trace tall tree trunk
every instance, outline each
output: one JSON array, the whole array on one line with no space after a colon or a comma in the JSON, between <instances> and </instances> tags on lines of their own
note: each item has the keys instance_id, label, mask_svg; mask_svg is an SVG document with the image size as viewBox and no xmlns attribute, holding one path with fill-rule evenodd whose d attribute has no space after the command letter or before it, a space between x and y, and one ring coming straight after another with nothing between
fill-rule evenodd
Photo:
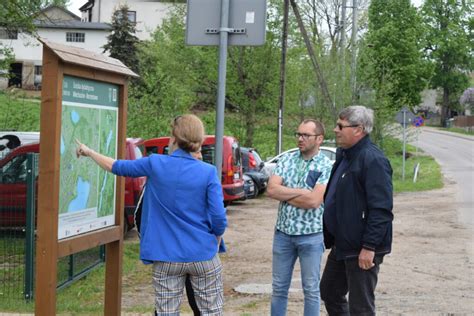
<instances>
[{"instance_id":1,"label":"tall tree trunk","mask_svg":"<svg viewBox=\"0 0 474 316\"><path fill-rule=\"evenodd\" d=\"M247 147L251 147L253 146L253 142L255 126L255 122L256 104L257 103L255 99L251 99L250 102L251 103L250 108L248 112L245 116L246 120L246 131L245 146Z\"/></svg>"},{"instance_id":2,"label":"tall tree trunk","mask_svg":"<svg viewBox=\"0 0 474 316\"><path fill-rule=\"evenodd\" d=\"M446 127L446 123L448 118L449 118L449 97L450 93L448 89L446 87L444 88L443 89L443 100L441 110L441 126L442 126Z\"/></svg>"}]
</instances>

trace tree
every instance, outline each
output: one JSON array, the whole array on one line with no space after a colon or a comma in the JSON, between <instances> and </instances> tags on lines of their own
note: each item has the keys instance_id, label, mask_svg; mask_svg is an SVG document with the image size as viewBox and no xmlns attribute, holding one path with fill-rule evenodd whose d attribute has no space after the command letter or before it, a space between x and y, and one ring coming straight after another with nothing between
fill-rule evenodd
<instances>
[{"instance_id":1,"label":"tree","mask_svg":"<svg viewBox=\"0 0 474 316\"><path fill-rule=\"evenodd\" d=\"M113 13L112 20L112 31L107 38L107 44L103 46L105 52L109 52L111 57L118 59L135 72L138 72L138 67L137 46L139 39L135 36L136 30L135 25L128 17L128 6L122 5Z\"/></svg>"},{"instance_id":2,"label":"tree","mask_svg":"<svg viewBox=\"0 0 474 316\"><path fill-rule=\"evenodd\" d=\"M431 79L430 83L433 88L442 88L443 94L441 116L443 125L450 114L450 111L458 105L460 95L468 85L469 80L468 73L472 68L473 41L468 38L468 28L472 29L472 5L468 1L454 0L426 0L422 8L423 17L426 25L426 55L434 66L434 74Z\"/></svg>"},{"instance_id":3,"label":"tree","mask_svg":"<svg viewBox=\"0 0 474 316\"><path fill-rule=\"evenodd\" d=\"M2 2L2 8L0 11L0 31L12 36L20 32L28 33L35 35L36 28L33 22L38 12L42 9L49 5L54 4L65 7L70 0L8 0ZM0 42L0 69L8 69L10 64L14 59L13 50L8 46L4 46L4 44Z\"/></svg>"},{"instance_id":4,"label":"tree","mask_svg":"<svg viewBox=\"0 0 474 316\"><path fill-rule=\"evenodd\" d=\"M410 0L399 0L395 1L373 0L369 8L368 17L368 31L361 43L361 52L358 78L362 81L366 91L375 90L375 98L372 105L376 115L376 127L374 131L374 138L377 143L382 140L382 128L393 115L404 106L414 107L420 103L422 90L427 86L430 73L430 67L423 58L422 49L424 44L420 41L423 33L423 28L420 17L414 6L410 4Z\"/></svg>"}]
</instances>

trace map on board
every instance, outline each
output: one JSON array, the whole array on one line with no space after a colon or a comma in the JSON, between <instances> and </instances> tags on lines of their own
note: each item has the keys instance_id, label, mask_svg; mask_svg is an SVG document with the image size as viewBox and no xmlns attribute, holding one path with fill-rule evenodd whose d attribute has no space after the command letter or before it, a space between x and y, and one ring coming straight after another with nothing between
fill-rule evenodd
<instances>
[{"instance_id":1,"label":"map on board","mask_svg":"<svg viewBox=\"0 0 474 316\"><path fill-rule=\"evenodd\" d=\"M59 239L69 237L107 226L114 225L115 203L115 176L103 170L89 158L83 157L77 159L76 154L76 139L85 144L94 150L107 156L115 158L117 150L117 135L118 117L117 96L118 86L78 78L65 76L63 83L63 96L60 145L60 184L59 207Z\"/></svg>"}]
</instances>

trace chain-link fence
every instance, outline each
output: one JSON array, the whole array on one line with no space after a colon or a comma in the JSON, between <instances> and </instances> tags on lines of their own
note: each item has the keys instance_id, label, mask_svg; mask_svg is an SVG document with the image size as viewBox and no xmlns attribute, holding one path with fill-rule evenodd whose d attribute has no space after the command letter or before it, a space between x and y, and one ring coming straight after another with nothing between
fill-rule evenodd
<instances>
[{"instance_id":1,"label":"chain-link fence","mask_svg":"<svg viewBox=\"0 0 474 316\"><path fill-rule=\"evenodd\" d=\"M36 193L38 176L39 146L29 144L28 148L24 146L16 148L10 151L0 151L0 301L31 300L34 296L35 236L35 219L37 199ZM104 262L104 247L97 247L58 260L58 288L61 288L86 275L91 269Z\"/></svg>"}]
</instances>

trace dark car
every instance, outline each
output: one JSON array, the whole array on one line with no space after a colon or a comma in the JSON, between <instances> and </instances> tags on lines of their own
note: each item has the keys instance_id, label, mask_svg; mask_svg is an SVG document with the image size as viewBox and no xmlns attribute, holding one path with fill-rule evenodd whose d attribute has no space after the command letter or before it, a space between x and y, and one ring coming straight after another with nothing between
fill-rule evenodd
<instances>
[{"instance_id":1,"label":"dark car","mask_svg":"<svg viewBox=\"0 0 474 316\"><path fill-rule=\"evenodd\" d=\"M243 170L244 174L251 178L254 183L255 189L255 196L265 191L268 183L269 176L263 172L264 163L261 158L257 151L253 148L241 147L242 162Z\"/></svg>"},{"instance_id":2,"label":"dark car","mask_svg":"<svg viewBox=\"0 0 474 316\"><path fill-rule=\"evenodd\" d=\"M254 182L250 177L245 174L243 175L244 185L245 199L252 199L256 197L255 183Z\"/></svg>"}]
</instances>

